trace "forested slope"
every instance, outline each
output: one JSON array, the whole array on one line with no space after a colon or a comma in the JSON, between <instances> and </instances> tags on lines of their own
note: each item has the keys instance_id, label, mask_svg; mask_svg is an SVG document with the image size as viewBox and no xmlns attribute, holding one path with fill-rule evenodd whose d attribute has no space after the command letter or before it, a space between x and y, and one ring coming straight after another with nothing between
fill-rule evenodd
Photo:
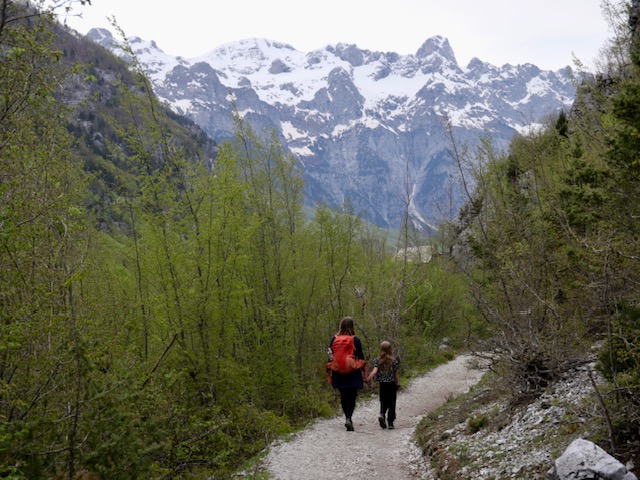
<instances>
[{"instance_id":1,"label":"forested slope","mask_svg":"<svg viewBox=\"0 0 640 480\"><path fill-rule=\"evenodd\" d=\"M354 315L368 358L375 356L380 339L392 340L406 373L437 360L439 339L446 335L454 346L475 329L470 305L464 303L464 283L450 272L448 260L439 255L429 265L389 254L411 243L406 231L400 245L393 245L361 222L347 204L340 212L320 207L310 222L302 213L302 181L294 158L267 132L256 133L236 115L236 137L224 145L212 145L192 123L168 113L155 99L143 74L60 28L54 14L31 11L21 2L0 0L0 319L0 475L15 478L198 478L227 475L278 435L298 427L310 419L332 413L338 404L324 376L326 344L344 315Z\"/></svg>"},{"instance_id":2,"label":"forested slope","mask_svg":"<svg viewBox=\"0 0 640 480\"><path fill-rule=\"evenodd\" d=\"M602 3L615 34L603 50L599 73L579 86L574 107L549 123L548 128L515 139L506 153L493 151L488 143L477 152L475 178L477 184L457 223L451 225L453 257L468 281L469 292L491 333L474 347L491 362L498 387L506 391L505 401L512 405L525 405L541 395L575 367L589 361L594 345L599 349L597 368L609 383L594 392L596 409L589 414L590 435L599 445L626 460L640 458L640 294L640 32L638 28L640 1Z\"/></svg>"}]
</instances>

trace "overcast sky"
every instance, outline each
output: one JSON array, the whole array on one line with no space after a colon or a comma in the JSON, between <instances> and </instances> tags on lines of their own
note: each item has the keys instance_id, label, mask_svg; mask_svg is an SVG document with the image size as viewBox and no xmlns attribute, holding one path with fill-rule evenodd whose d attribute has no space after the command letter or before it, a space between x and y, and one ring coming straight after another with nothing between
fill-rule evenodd
<instances>
[{"instance_id":1,"label":"overcast sky","mask_svg":"<svg viewBox=\"0 0 640 480\"><path fill-rule=\"evenodd\" d=\"M299 51L308 52L341 42L354 44L363 49L404 54L415 53L425 40L434 35L442 35L448 39L460 65L464 67L473 56L495 65L532 63L544 69L556 69L573 64L573 55L589 67L611 33L601 11L599 0L305 0L182 0L171 2L152 0L92 0L93 5L74 9L84 18L69 18L68 23L83 34L93 27L109 27L108 17L113 16L128 37L139 36L146 40L155 40L159 48L169 54L188 58L198 56L226 43L253 37L264 38L289 44Z\"/></svg>"}]
</instances>

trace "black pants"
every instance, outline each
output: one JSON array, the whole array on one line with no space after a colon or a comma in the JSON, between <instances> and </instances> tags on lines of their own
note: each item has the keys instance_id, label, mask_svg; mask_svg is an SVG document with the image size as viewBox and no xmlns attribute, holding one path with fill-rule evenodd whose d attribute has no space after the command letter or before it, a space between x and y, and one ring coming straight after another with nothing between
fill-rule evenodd
<instances>
[{"instance_id":1,"label":"black pants","mask_svg":"<svg viewBox=\"0 0 640 480\"><path fill-rule=\"evenodd\" d=\"M385 415L388 423L393 423L396 418L396 408L397 388L395 382L380 382L379 386L380 410L380 414L384 419Z\"/></svg>"},{"instance_id":2,"label":"black pants","mask_svg":"<svg viewBox=\"0 0 640 480\"><path fill-rule=\"evenodd\" d=\"M353 413L355 408L358 389L356 388L339 388L341 403L342 408L346 419L351 419Z\"/></svg>"}]
</instances>

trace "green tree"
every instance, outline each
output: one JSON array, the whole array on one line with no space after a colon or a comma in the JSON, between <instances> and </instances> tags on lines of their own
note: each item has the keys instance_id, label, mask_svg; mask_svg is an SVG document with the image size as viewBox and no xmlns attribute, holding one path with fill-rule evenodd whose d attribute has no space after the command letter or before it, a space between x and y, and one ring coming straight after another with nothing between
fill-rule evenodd
<instances>
[{"instance_id":1,"label":"green tree","mask_svg":"<svg viewBox=\"0 0 640 480\"><path fill-rule=\"evenodd\" d=\"M557 197L559 177L565 162L566 148L557 129L548 126L544 131L513 140L509 154L497 154L487 142L480 153L483 167L478 173L476 196L482 201L475 206L474 227L464 232L466 247L476 261L469 263L463 255L460 264L468 276L470 288L476 304L493 333L487 344L482 345L482 349L493 352L492 358L515 392L526 395L538 393L581 357L583 333L588 330L588 325L580 320L584 314L579 293L565 273L566 255L564 234L558 225L557 213L559 206Z\"/></svg>"},{"instance_id":2,"label":"green tree","mask_svg":"<svg viewBox=\"0 0 640 480\"><path fill-rule=\"evenodd\" d=\"M0 282L0 443L0 461L3 474L18 477L39 477L45 471L57 471L71 479L78 470L78 450L82 441L79 425L86 393L86 359L81 336L81 320L77 314L77 280L82 273L87 244L84 215L79 205L83 195L83 178L70 153L71 139L66 129L68 109L58 101L67 73L60 62L60 52L55 50L51 33L52 15L38 13L22 2L3 1L0 22Z\"/></svg>"}]
</instances>

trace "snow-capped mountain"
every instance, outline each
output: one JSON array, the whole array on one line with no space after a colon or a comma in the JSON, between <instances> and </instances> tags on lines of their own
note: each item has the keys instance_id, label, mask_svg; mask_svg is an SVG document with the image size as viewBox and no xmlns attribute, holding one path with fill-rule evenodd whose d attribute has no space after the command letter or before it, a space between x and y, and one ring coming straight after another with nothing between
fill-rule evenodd
<instances>
[{"instance_id":1,"label":"snow-capped mountain","mask_svg":"<svg viewBox=\"0 0 640 480\"><path fill-rule=\"evenodd\" d=\"M424 229L456 214L464 200L447 124L451 125L456 144L473 148L482 136L489 135L498 149L506 148L514 133L533 130L547 116L571 105L575 92L571 68L545 72L530 64L497 67L475 58L465 67L459 66L447 38L431 37L412 55L362 50L355 45L339 44L306 53L298 51L289 45L264 39L249 39L223 45L200 57L188 59L166 55L155 43L133 38L130 42L140 61L146 66L157 96L178 113L193 119L216 141L231 137L231 98L238 110L257 132L274 129L279 132L285 145L299 158L306 181L306 201L311 204L321 201L331 206L341 206L347 199L364 218L382 227L400 228L406 210L416 226ZM95 28L87 36L113 51L114 41L110 31Z\"/></svg>"}]
</instances>

